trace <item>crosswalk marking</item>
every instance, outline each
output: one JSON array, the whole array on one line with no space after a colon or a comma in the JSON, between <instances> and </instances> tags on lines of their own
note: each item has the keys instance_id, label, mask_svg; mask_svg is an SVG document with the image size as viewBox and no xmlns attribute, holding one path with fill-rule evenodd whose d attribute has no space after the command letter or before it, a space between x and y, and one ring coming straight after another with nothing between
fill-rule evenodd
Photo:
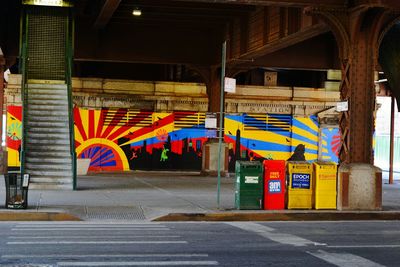
<instances>
[{"instance_id":1,"label":"crosswalk marking","mask_svg":"<svg viewBox=\"0 0 400 267\"><path fill-rule=\"evenodd\" d=\"M331 253L321 250L316 251L318 252L308 252L309 254L314 256L334 265L342 267L384 267L384 266L359 256L347 253Z\"/></svg>"},{"instance_id":2,"label":"crosswalk marking","mask_svg":"<svg viewBox=\"0 0 400 267\"><path fill-rule=\"evenodd\" d=\"M255 223L247 222L232 222L230 223L226 223L235 227L251 232L253 232L261 236L282 244L297 246L302 246L313 245L317 246L326 245L321 243L311 241L294 235L276 232L275 229Z\"/></svg>"},{"instance_id":3,"label":"crosswalk marking","mask_svg":"<svg viewBox=\"0 0 400 267\"><path fill-rule=\"evenodd\" d=\"M168 231L171 229L165 228L137 228L120 228L117 227L113 228L14 228L10 230L15 231L100 231L98 230L105 231Z\"/></svg>"},{"instance_id":4,"label":"crosswalk marking","mask_svg":"<svg viewBox=\"0 0 400 267\"><path fill-rule=\"evenodd\" d=\"M399 248L400 246L399 244L394 244L392 245L329 245L326 247L331 248Z\"/></svg>"},{"instance_id":5,"label":"crosswalk marking","mask_svg":"<svg viewBox=\"0 0 400 267\"><path fill-rule=\"evenodd\" d=\"M162 253L169 252L169 247L176 246L180 249L187 245L188 241L182 240L182 236L169 234L170 228L161 224L114 224L110 223L92 224L73 224L65 223L59 224L17 223L12 227L4 241L9 248L7 253L0 254L0 260L19 261L39 266L35 263L44 263L48 266L160 266L212 266L219 265L218 261L209 258L209 254L199 253L183 253L181 249L175 253ZM70 246L77 249L86 245L96 248L94 254L90 249L91 252L80 254L79 250L66 250L71 254L61 254L60 251L64 252L63 246ZM42 246L46 246L50 249L42 250L38 253L29 254L21 253L26 248ZM142 254L140 246L145 247ZM151 250L147 253L149 246L151 246ZM115 250L114 246L121 249ZM130 251L125 251L128 247ZM110 249L105 250L108 246Z\"/></svg>"},{"instance_id":6,"label":"crosswalk marking","mask_svg":"<svg viewBox=\"0 0 400 267\"><path fill-rule=\"evenodd\" d=\"M189 266L205 266L218 265L218 261L141 261L143 262L137 261L129 261L125 262L116 261L112 262L57 262L58 266L180 266L184 265Z\"/></svg>"},{"instance_id":7,"label":"crosswalk marking","mask_svg":"<svg viewBox=\"0 0 400 267\"><path fill-rule=\"evenodd\" d=\"M89 236L85 236L81 235L77 236L51 236L53 235L45 236L31 236L22 235L18 236L9 236L8 239L61 239L111 239L132 238L181 238L181 236L177 235L113 235Z\"/></svg>"},{"instance_id":8,"label":"crosswalk marking","mask_svg":"<svg viewBox=\"0 0 400 267\"><path fill-rule=\"evenodd\" d=\"M4 255L0 256L3 258L12 259L38 258L151 258L160 257L177 258L175 257L188 258L192 257L195 258L208 257L208 254L156 254L151 254L94 254L80 255L76 254L72 255L64 254L51 254L43 255L45 254L40 255L36 254L34 255L20 254Z\"/></svg>"},{"instance_id":9,"label":"crosswalk marking","mask_svg":"<svg viewBox=\"0 0 400 267\"><path fill-rule=\"evenodd\" d=\"M18 224L13 227L16 228L46 228L50 226L52 227L50 228L165 228L165 226L164 225L154 224L156 225L148 224L150 225L136 224L95 224L97 225L91 224L81 224L83 225L68 224L56 225L58 224L52 225L46 224L40 225L42 224Z\"/></svg>"},{"instance_id":10,"label":"crosswalk marking","mask_svg":"<svg viewBox=\"0 0 400 267\"><path fill-rule=\"evenodd\" d=\"M20 241L22 242L16 241L11 241L6 243L9 245L40 245L38 244L47 245L55 245L74 244L90 244L94 245L103 244L187 244L187 241Z\"/></svg>"}]
</instances>

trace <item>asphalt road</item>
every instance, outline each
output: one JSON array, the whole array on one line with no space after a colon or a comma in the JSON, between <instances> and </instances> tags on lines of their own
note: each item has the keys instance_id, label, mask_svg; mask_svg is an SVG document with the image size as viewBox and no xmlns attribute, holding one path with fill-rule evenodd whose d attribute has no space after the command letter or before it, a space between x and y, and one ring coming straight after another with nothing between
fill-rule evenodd
<instances>
[{"instance_id":1,"label":"asphalt road","mask_svg":"<svg viewBox=\"0 0 400 267\"><path fill-rule=\"evenodd\" d=\"M264 223L243 222L221 223L158 223L86 222L36 222L0 223L0 266L286 266L361 266L365 267L378 266L400 266L400 224L396 221L364 221L354 222L278 222Z\"/></svg>"}]
</instances>

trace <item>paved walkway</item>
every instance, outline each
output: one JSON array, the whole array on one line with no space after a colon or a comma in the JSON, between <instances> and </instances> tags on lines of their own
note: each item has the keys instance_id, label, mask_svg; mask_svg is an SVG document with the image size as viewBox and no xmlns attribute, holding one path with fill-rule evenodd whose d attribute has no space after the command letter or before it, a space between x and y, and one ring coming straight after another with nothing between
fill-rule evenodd
<instances>
[{"instance_id":1,"label":"paved walkway","mask_svg":"<svg viewBox=\"0 0 400 267\"><path fill-rule=\"evenodd\" d=\"M78 177L78 191L29 190L29 206L27 210L9 210L4 208L4 204L0 206L0 220L12 219L17 220L51 220L62 214L67 215L57 218L61 220L72 219L68 215L72 215L83 220L155 220L171 213L176 215L169 217L173 220L185 220L183 214L190 215L196 220L217 220L219 216L227 216L232 220L262 219L259 214L268 214L280 220L290 216L294 219L302 219L306 216L324 215L323 220L344 212L332 211L299 210L269 211L238 211L234 209L234 177L222 177L221 182L219 207L217 200L217 177L204 177L195 172L147 172L136 171L120 173L101 173ZM395 184L389 185L385 179L383 183L383 211L379 214L395 214L400 217L400 177L395 177ZM5 200L5 192L4 179L0 178L0 199ZM47 215L42 218L38 215Z\"/></svg>"}]
</instances>

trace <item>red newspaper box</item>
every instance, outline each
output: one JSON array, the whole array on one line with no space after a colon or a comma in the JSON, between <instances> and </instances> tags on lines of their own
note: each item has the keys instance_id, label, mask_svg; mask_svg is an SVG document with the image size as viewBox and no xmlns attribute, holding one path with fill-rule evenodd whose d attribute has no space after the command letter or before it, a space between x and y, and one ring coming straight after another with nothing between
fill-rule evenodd
<instances>
[{"instance_id":1,"label":"red newspaper box","mask_svg":"<svg viewBox=\"0 0 400 267\"><path fill-rule=\"evenodd\" d=\"M264 210L275 210L284 209L285 207L285 160L264 160Z\"/></svg>"}]
</instances>

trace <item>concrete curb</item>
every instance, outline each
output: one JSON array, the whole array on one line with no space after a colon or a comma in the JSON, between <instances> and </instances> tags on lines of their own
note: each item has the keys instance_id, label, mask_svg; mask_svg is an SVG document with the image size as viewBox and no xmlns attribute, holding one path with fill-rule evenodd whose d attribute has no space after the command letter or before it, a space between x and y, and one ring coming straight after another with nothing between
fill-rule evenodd
<instances>
[{"instance_id":1,"label":"concrete curb","mask_svg":"<svg viewBox=\"0 0 400 267\"><path fill-rule=\"evenodd\" d=\"M82 221L81 219L77 217L67 213L59 212L26 212L14 211L16 212L1 211L0 214L0 221Z\"/></svg>"},{"instance_id":2,"label":"concrete curb","mask_svg":"<svg viewBox=\"0 0 400 267\"><path fill-rule=\"evenodd\" d=\"M400 220L400 211L393 211L385 212L381 211L373 212L368 212L358 211L356 212L332 212L310 213L297 212L283 213L237 213L233 212L229 213L171 213L165 216L160 217L153 220L158 222L177 221L331 221L354 220Z\"/></svg>"}]
</instances>

